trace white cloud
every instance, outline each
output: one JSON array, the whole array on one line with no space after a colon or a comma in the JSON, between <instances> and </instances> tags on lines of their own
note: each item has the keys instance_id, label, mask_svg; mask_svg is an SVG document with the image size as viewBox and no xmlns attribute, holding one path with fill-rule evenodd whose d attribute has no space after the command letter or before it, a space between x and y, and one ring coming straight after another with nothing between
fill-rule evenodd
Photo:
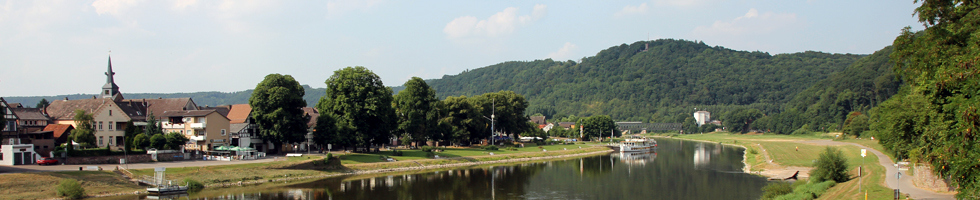
<instances>
[{"instance_id":1,"label":"white cloud","mask_svg":"<svg viewBox=\"0 0 980 200\"><path fill-rule=\"evenodd\" d=\"M97 0L91 4L95 7L96 11L99 15L105 14L109 14L118 16L120 14L124 12L128 9L135 6L138 2L138 0Z\"/></svg>"},{"instance_id":2,"label":"white cloud","mask_svg":"<svg viewBox=\"0 0 980 200\"><path fill-rule=\"evenodd\" d=\"M173 8L177 10L183 10L189 7L193 6L197 4L197 0L174 0L174 4Z\"/></svg>"},{"instance_id":3,"label":"white cloud","mask_svg":"<svg viewBox=\"0 0 980 200\"><path fill-rule=\"evenodd\" d=\"M621 10L614 14L615 17L621 17L629 15L646 13L648 9L647 4L648 3L643 3L638 6L627 5Z\"/></svg>"},{"instance_id":4,"label":"white cloud","mask_svg":"<svg viewBox=\"0 0 980 200\"><path fill-rule=\"evenodd\" d=\"M518 16L518 8L513 7L509 7L495 14L484 20L480 20L472 16L465 16L459 17L446 24L443 30L450 38L460 38L473 36L480 37L496 37L512 33L520 25L526 25L544 17L548 11L546 5L539 4L534 6L532 13L529 15Z\"/></svg>"},{"instance_id":5,"label":"white cloud","mask_svg":"<svg viewBox=\"0 0 980 200\"><path fill-rule=\"evenodd\" d=\"M548 58L552 58L554 60L564 60L569 58L573 52L573 51L577 49L577 46L569 42L566 42L563 47L561 47L558 51L554 52L548 54Z\"/></svg>"},{"instance_id":6,"label":"white cloud","mask_svg":"<svg viewBox=\"0 0 980 200\"><path fill-rule=\"evenodd\" d=\"M382 3L382 0L333 0L327 2L327 18L335 17L339 16L351 11L357 10L361 10L370 8Z\"/></svg>"},{"instance_id":7,"label":"white cloud","mask_svg":"<svg viewBox=\"0 0 980 200\"><path fill-rule=\"evenodd\" d=\"M775 13L771 12L759 13L756 9L752 8L747 13L732 20L726 21L716 21L710 26L699 26L694 29L693 33L696 35L740 35L763 34L771 33L778 30L785 29L795 29L798 24L798 20L796 14L788 13Z\"/></svg>"}]
</instances>

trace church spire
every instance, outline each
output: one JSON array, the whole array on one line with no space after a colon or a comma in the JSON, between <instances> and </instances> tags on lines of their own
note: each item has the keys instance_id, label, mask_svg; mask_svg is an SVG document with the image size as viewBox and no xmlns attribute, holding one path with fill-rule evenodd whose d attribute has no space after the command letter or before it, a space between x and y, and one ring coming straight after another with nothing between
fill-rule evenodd
<instances>
[{"instance_id":1,"label":"church spire","mask_svg":"<svg viewBox=\"0 0 980 200\"><path fill-rule=\"evenodd\" d=\"M118 94L119 94L119 90L118 86L114 83L114 77L113 77L115 73L112 71L111 56L110 54L108 61L108 68L106 73L104 74L107 76L106 83L102 88L102 92L101 94L102 98L112 98Z\"/></svg>"}]
</instances>

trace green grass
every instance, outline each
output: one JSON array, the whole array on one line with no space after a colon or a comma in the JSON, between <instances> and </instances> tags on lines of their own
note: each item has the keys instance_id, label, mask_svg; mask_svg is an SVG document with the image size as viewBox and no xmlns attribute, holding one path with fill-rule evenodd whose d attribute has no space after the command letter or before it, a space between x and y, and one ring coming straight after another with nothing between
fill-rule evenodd
<instances>
[{"instance_id":1,"label":"green grass","mask_svg":"<svg viewBox=\"0 0 980 200\"><path fill-rule=\"evenodd\" d=\"M130 193L144 188L139 186L134 183L128 181L110 171L66 171L64 172L17 173L0 175L0 199L46 199L57 198L55 189L62 179L78 179L88 195L94 195L116 193Z\"/></svg>"}]
</instances>

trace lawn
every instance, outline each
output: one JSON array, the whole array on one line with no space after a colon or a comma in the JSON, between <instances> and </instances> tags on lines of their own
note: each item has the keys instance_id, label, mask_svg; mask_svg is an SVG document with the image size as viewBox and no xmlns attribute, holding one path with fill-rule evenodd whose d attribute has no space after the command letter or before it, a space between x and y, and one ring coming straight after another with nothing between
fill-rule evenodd
<instances>
[{"instance_id":1,"label":"lawn","mask_svg":"<svg viewBox=\"0 0 980 200\"><path fill-rule=\"evenodd\" d=\"M48 199L57 197L55 189L62 179L75 179L79 181L85 190L87 195L92 195L118 193L127 193L137 191L144 188L124 179L120 176L110 171L67 171L63 172L18 173L0 175L0 199Z\"/></svg>"}]
</instances>

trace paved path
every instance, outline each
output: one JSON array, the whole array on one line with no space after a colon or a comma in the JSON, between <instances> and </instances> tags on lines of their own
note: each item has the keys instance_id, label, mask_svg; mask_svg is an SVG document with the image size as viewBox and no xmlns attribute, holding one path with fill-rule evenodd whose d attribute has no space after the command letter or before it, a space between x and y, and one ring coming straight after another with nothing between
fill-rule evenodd
<instances>
[{"instance_id":1,"label":"paved path","mask_svg":"<svg viewBox=\"0 0 980 200\"><path fill-rule=\"evenodd\" d=\"M166 167L168 168L177 167L212 166L217 165L243 164L248 163L258 163L271 162L277 159L282 160L282 157L266 157L261 159L253 160L223 161L184 160L186 161L164 162L134 163L128 165L129 169L142 169L160 167ZM105 170L111 170L118 166L126 167L126 164L103 164L93 165L86 164L82 165L45 165L47 166L31 165L0 166L0 175L10 173L34 172L55 171L76 171L81 167L86 171L88 166L97 166L101 167Z\"/></svg>"},{"instance_id":2,"label":"paved path","mask_svg":"<svg viewBox=\"0 0 980 200\"><path fill-rule=\"evenodd\" d=\"M920 188L914 186L912 182L913 177L905 175L908 173L902 173L902 177L899 181L895 174L899 171L890 158L881 152L874 149L859 144L843 142L839 142L828 140L812 140L810 141L800 141L804 143L822 145L852 145L857 146L875 154L879 158L879 162L886 170L886 184L889 188L898 189L903 193L907 193L911 198L919 200L926 199L955 199L953 194L943 194Z\"/></svg>"}]
</instances>

